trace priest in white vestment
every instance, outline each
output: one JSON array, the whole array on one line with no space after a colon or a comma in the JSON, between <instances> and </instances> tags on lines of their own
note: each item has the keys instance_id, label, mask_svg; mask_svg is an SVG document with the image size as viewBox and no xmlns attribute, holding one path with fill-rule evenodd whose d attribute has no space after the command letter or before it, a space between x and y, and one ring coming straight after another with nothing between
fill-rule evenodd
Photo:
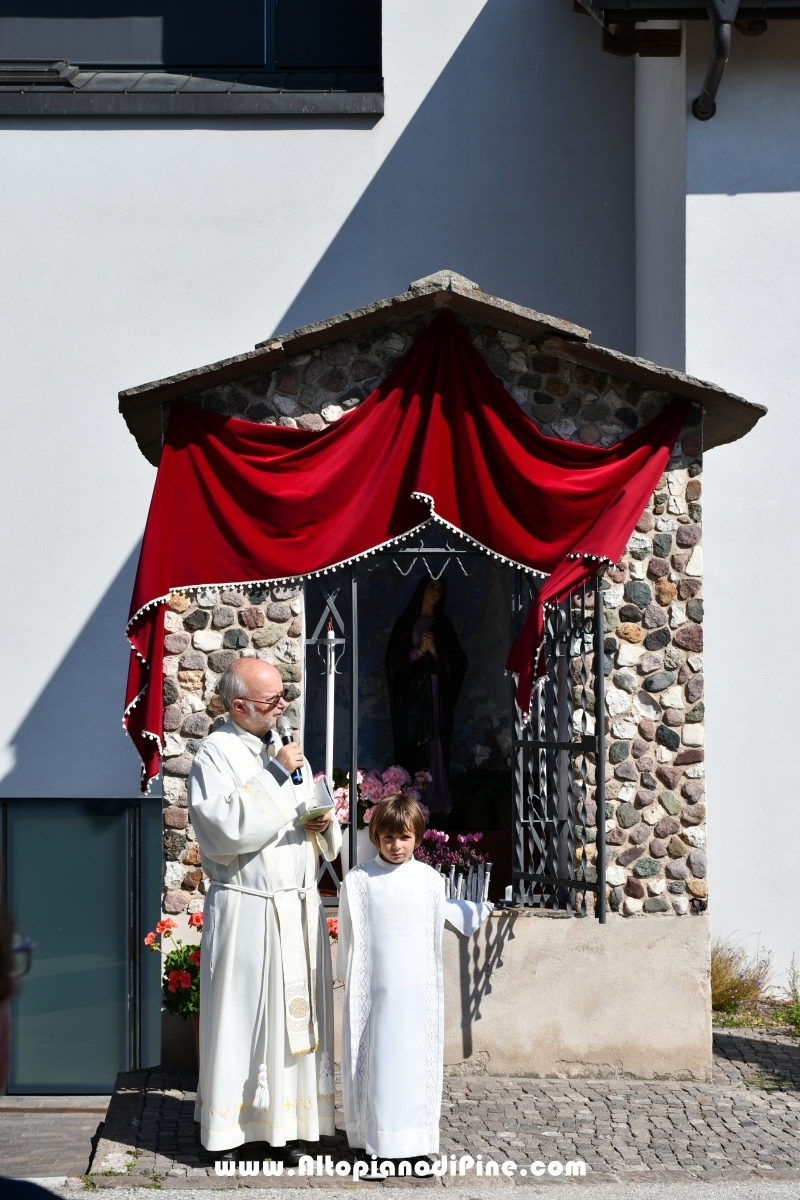
<instances>
[{"instance_id":1,"label":"priest in white vestment","mask_svg":"<svg viewBox=\"0 0 800 1200\"><path fill-rule=\"evenodd\" d=\"M340 894L337 976L346 983L342 1039L342 1085L346 1129L350 1145L382 1158L407 1159L438 1154L443 1072L444 1012L442 941L445 920L464 936L475 932L491 911L491 905L445 899L443 875L412 857L424 831L424 819L416 801L402 794L384 799L375 807L370 822L370 836L380 855L348 872Z\"/></svg>"},{"instance_id":2,"label":"priest in white vestment","mask_svg":"<svg viewBox=\"0 0 800 1200\"><path fill-rule=\"evenodd\" d=\"M306 1143L334 1133L332 970L327 925L316 886L319 854L330 862L338 855L342 839L338 823L327 814L300 826L294 822L300 813L312 807L313 776L298 744L281 745L274 733L275 722L284 709L283 682L276 668L256 658L237 659L220 679L217 690L229 714L226 724L206 738L197 752L188 782L190 818L198 841L203 869L210 877L204 913L200 985L200 1064L195 1118L200 1124L203 1147L223 1153L249 1142L264 1141L275 1147L288 1147L282 1156L287 1165L295 1162ZM291 772L302 769L302 783L292 783Z\"/></svg>"}]
</instances>

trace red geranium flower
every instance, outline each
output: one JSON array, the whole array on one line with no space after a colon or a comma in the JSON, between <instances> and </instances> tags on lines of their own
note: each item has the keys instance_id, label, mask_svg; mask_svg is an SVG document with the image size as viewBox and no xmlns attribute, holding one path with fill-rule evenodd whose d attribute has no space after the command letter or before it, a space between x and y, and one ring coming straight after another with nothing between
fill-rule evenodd
<instances>
[{"instance_id":1,"label":"red geranium flower","mask_svg":"<svg viewBox=\"0 0 800 1200\"><path fill-rule=\"evenodd\" d=\"M190 973L186 971L174 970L170 972L168 979L168 990L174 993L179 989L184 990L189 990L192 985L192 979Z\"/></svg>"},{"instance_id":2,"label":"red geranium flower","mask_svg":"<svg viewBox=\"0 0 800 1200\"><path fill-rule=\"evenodd\" d=\"M202 929L203 927L203 912L197 912L191 914L189 917L189 926Z\"/></svg>"},{"instance_id":3,"label":"red geranium flower","mask_svg":"<svg viewBox=\"0 0 800 1200\"><path fill-rule=\"evenodd\" d=\"M144 939L144 944L147 946L151 946L154 942L156 938L156 932L149 932Z\"/></svg>"},{"instance_id":4,"label":"red geranium flower","mask_svg":"<svg viewBox=\"0 0 800 1200\"><path fill-rule=\"evenodd\" d=\"M177 928L177 923L168 917L163 920L159 921L156 926L156 932L159 934L169 933L170 930Z\"/></svg>"},{"instance_id":5,"label":"red geranium flower","mask_svg":"<svg viewBox=\"0 0 800 1200\"><path fill-rule=\"evenodd\" d=\"M334 918L327 918L327 926L330 937L334 940L338 940L339 932L338 919Z\"/></svg>"},{"instance_id":6,"label":"red geranium flower","mask_svg":"<svg viewBox=\"0 0 800 1200\"><path fill-rule=\"evenodd\" d=\"M188 961L194 965L199 966L200 964L200 949L192 950L188 955Z\"/></svg>"}]
</instances>

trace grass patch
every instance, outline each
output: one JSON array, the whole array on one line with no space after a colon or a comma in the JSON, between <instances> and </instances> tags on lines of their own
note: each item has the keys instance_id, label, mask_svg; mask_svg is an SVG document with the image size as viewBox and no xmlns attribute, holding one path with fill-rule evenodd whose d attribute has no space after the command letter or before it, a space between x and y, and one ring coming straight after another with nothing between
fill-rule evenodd
<instances>
[{"instance_id":1,"label":"grass patch","mask_svg":"<svg viewBox=\"0 0 800 1200\"><path fill-rule=\"evenodd\" d=\"M766 1091L791 1090L795 1087L790 1080L785 1077L773 1072L753 1072L745 1075L742 1080L746 1086Z\"/></svg>"}]
</instances>

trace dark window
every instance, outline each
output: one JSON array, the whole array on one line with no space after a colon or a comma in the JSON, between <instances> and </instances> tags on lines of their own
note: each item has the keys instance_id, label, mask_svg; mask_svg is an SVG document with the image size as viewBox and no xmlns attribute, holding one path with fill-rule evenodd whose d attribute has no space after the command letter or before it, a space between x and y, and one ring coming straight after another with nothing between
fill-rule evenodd
<instances>
[{"instance_id":1,"label":"dark window","mask_svg":"<svg viewBox=\"0 0 800 1200\"><path fill-rule=\"evenodd\" d=\"M66 59L83 67L109 68L134 66L287 69L380 69L380 0L101 0L0 0L0 59Z\"/></svg>"},{"instance_id":2,"label":"dark window","mask_svg":"<svg viewBox=\"0 0 800 1200\"><path fill-rule=\"evenodd\" d=\"M276 0L275 17L276 69L307 69L364 68L378 70L380 66L380 0Z\"/></svg>"}]
</instances>

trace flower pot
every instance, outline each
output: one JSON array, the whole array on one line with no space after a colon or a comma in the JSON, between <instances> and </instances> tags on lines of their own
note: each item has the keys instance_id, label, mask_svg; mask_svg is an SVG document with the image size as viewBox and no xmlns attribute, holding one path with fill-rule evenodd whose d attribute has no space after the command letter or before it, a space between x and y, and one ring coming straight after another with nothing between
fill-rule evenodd
<instances>
[{"instance_id":1,"label":"flower pot","mask_svg":"<svg viewBox=\"0 0 800 1200\"><path fill-rule=\"evenodd\" d=\"M369 861L377 857L377 849L369 839L369 830L365 828L357 831L357 857L359 863ZM342 871L345 875L349 869L349 838L350 834L349 827L343 827L342 832L343 840L341 852Z\"/></svg>"},{"instance_id":2,"label":"flower pot","mask_svg":"<svg viewBox=\"0 0 800 1200\"><path fill-rule=\"evenodd\" d=\"M197 1062L199 1068L200 1053L199 1048L199 1036L200 1020L199 1013L194 1013L189 1015L193 1030Z\"/></svg>"}]
</instances>

